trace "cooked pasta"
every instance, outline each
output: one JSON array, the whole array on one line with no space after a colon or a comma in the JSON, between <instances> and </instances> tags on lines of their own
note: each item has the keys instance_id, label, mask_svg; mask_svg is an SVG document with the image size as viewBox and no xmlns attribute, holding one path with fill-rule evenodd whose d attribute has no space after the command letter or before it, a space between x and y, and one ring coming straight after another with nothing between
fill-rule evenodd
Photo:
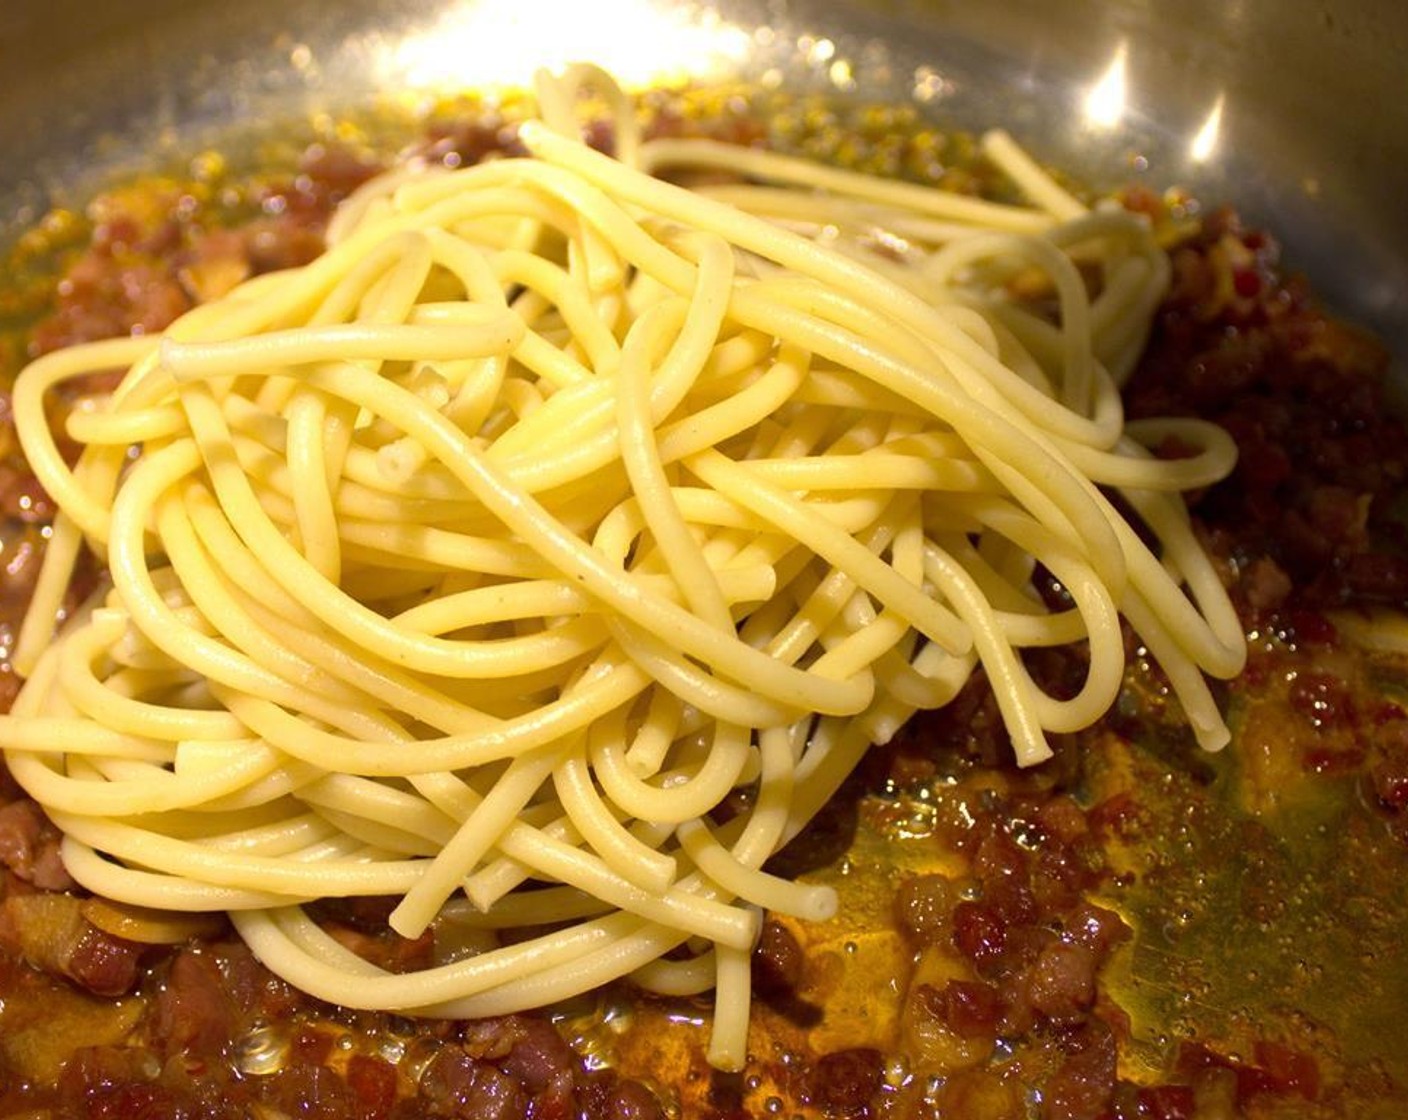
<instances>
[{"instance_id":1,"label":"cooked pasta","mask_svg":"<svg viewBox=\"0 0 1408 1120\"><path fill-rule=\"evenodd\" d=\"M176 321L161 337L95 343L39 358L16 382L13 407L28 460L61 509L15 662L29 679L0 731L10 770L65 833L64 860L79 883L116 902L172 911L226 911L260 959L297 987L344 1005L463 1017L537 1007L625 975L662 991L720 991L710 1061L738 1069L746 1053L748 957L764 909L822 920L836 905L831 890L769 875L763 863L806 824L871 745L886 741L915 710L945 705L981 665L1024 765L1048 758L1047 734L1089 726L1113 703L1125 668L1121 614L1164 669L1201 744L1217 750L1228 735L1204 678L1237 673L1245 642L1216 575L1193 536L1179 493L1225 476L1235 452L1222 431L1193 419L1124 424L1117 387L1141 347L1169 268L1143 220L1116 208L1088 210L999 133L986 149L1034 204L1002 206L704 141L643 139L604 75L583 67L539 88L543 117L520 130L529 155L450 172L398 172L370 182L340 209L325 254L305 268L259 277ZM391 927L414 938L448 911L476 926L550 930L411 974L390 974L352 954L304 914L310 901L361 895L397 895ZM62 382L116 365L128 370L115 393L71 414L66 435L83 449L71 466L46 422L46 396ZM1024 649L1086 643L1089 673L1075 696L1048 696L1026 671ZM615 108L617 159L575 140L572 104L579 84L597 84ZM54 633L76 557L87 546L106 563L109 581ZM1069 593L1069 607L1050 610L1032 587L1039 564Z\"/></svg>"}]
</instances>

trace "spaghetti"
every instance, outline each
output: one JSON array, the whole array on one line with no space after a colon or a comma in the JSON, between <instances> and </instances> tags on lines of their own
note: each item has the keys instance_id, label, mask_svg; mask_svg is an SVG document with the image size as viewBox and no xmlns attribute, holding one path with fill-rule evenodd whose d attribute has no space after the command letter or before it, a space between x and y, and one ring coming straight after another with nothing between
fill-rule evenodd
<instances>
[{"instance_id":1,"label":"spaghetti","mask_svg":"<svg viewBox=\"0 0 1408 1120\"><path fill-rule=\"evenodd\" d=\"M544 119L521 127L529 155L448 173L395 173L366 185L336 215L326 254L305 268L253 279L154 337L92 344L40 358L17 381L13 405L26 455L61 509L15 661L29 679L0 731L10 770L63 831L68 870L96 895L159 910L224 911L265 964L301 989L347 1006L469 1017L539 1006L626 975L662 992L718 990L711 1062L738 1069L746 1053L748 962L761 908L822 919L836 906L830 890L770 876L762 864L805 825L872 744L886 741L914 710L944 705L982 665L1024 765L1048 757L1047 734L1089 726L1113 703L1124 668L1121 614L1162 665L1204 747L1228 738L1204 677L1235 675L1245 654L1241 630L1178 495L1226 475L1235 452L1220 429L1190 419L1124 425L1118 393L1168 278L1168 264L1143 221L1118 209L1087 210L999 134L987 149L1036 204L1005 207L700 141L642 141L608 82L621 142L614 160L572 139L574 87L603 77L584 67L540 89ZM416 937L444 914L491 929L546 925L551 931L398 975L359 959L304 914L312 900L360 895L399 895L391 926ZM46 422L45 397L59 383L117 364L129 370L113 395L71 415L66 434L84 449L70 467ZM1047 696L1024 668L1024 648L1087 643L1089 673L1074 697ZM111 584L53 637L74 561L85 544L106 561ZM1031 586L1039 563L1069 592L1069 608L1049 610ZM1166 461L1149 450L1172 439L1188 454ZM1036 284L1055 312L1015 294Z\"/></svg>"}]
</instances>

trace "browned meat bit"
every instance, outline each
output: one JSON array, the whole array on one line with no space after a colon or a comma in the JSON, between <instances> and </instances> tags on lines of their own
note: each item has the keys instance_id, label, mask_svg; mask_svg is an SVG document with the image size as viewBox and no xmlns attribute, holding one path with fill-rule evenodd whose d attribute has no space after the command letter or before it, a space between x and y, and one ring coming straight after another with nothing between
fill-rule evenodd
<instances>
[{"instance_id":1,"label":"browned meat bit","mask_svg":"<svg viewBox=\"0 0 1408 1120\"><path fill-rule=\"evenodd\" d=\"M0 662L0 711L8 711L18 695L24 683L14 670L14 666L4 662ZM0 610L4 605L4 598L0 595ZM3 618L0 618L0 626L3 626Z\"/></svg>"},{"instance_id":2,"label":"browned meat bit","mask_svg":"<svg viewBox=\"0 0 1408 1120\"><path fill-rule=\"evenodd\" d=\"M123 335L159 332L193 305L179 281L147 260L94 248L74 266L59 287L56 312L36 327L32 337L31 354L36 356L71 345Z\"/></svg>"},{"instance_id":3,"label":"browned meat bit","mask_svg":"<svg viewBox=\"0 0 1408 1120\"><path fill-rule=\"evenodd\" d=\"M1043 1089L1042 1120L1094 1120L1107 1114L1116 1086L1118 1053L1115 1038L1108 1026L1098 1020L1090 1020L1061 1038L1061 1047L1068 1055Z\"/></svg>"},{"instance_id":4,"label":"browned meat bit","mask_svg":"<svg viewBox=\"0 0 1408 1120\"><path fill-rule=\"evenodd\" d=\"M1085 945L1057 940L1042 949L1027 976L1027 997L1035 1011L1050 1021L1059 1023L1079 1020L1095 1003L1097 955Z\"/></svg>"},{"instance_id":5,"label":"browned meat bit","mask_svg":"<svg viewBox=\"0 0 1408 1120\"><path fill-rule=\"evenodd\" d=\"M291 218L269 218L256 219L242 228L240 235L244 250L248 256L250 269L255 273L278 271L307 264L321 253L324 246L322 228L323 223Z\"/></svg>"},{"instance_id":6,"label":"browned meat bit","mask_svg":"<svg viewBox=\"0 0 1408 1120\"><path fill-rule=\"evenodd\" d=\"M925 1002L939 1012L950 1029L962 1037L972 1039L995 1038L1001 1011L1001 998L996 986L980 981L951 980L941 991L922 985L920 992L927 992Z\"/></svg>"},{"instance_id":7,"label":"browned meat bit","mask_svg":"<svg viewBox=\"0 0 1408 1120\"><path fill-rule=\"evenodd\" d=\"M96 995L121 996L133 990L139 978L141 958L146 947L99 930L83 917L81 900L69 894L41 892L37 893L11 893L0 905L0 947L18 954L37 969L69 980Z\"/></svg>"},{"instance_id":8,"label":"browned meat bit","mask_svg":"<svg viewBox=\"0 0 1408 1120\"><path fill-rule=\"evenodd\" d=\"M1257 556L1247 565L1241 575L1242 592L1248 605L1256 612L1266 614L1279 609L1287 600L1293 589L1293 583L1285 571L1270 556Z\"/></svg>"},{"instance_id":9,"label":"browned meat bit","mask_svg":"<svg viewBox=\"0 0 1408 1120\"><path fill-rule=\"evenodd\" d=\"M398 1090L398 1074L395 1066L381 1057L356 1052L348 1061L346 1072L347 1084L354 1097L359 1110L358 1115L369 1120L380 1120L390 1114L395 1103Z\"/></svg>"},{"instance_id":10,"label":"browned meat bit","mask_svg":"<svg viewBox=\"0 0 1408 1120\"><path fill-rule=\"evenodd\" d=\"M978 1069L962 1071L947 1079L936 1097L937 1116L980 1117L984 1120L1025 1120L1030 1114L1019 1088L999 1075Z\"/></svg>"},{"instance_id":11,"label":"browned meat bit","mask_svg":"<svg viewBox=\"0 0 1408 1120\"><path fill-rule=\"evenodd\" d=\"M471 118L457 117L451 121L434 123L425 141L416 151L418 158L450 168L467 167L480 162L489 156L498 154L518 156L526 155L526 149L518 142L515 128L500 117L485 114Z\"/></svg>"},{"instance_id":12,"label":"browned meat bit","mask_svg":"<svg viewBox=\"0 0 1408 1120\"><path fill-rule=\"evenodd\" d=\"M869 1048L857 1048L837 1051L822 1055L811 1072L809 1094L813 1102L829 1117L859 1117L867 1115L870 1103L880 1088L883 1078L883 1060L880 1051Z\"/></svg>"},{"instance_id":13,"label":"browned meat bit","mask_svg":"<svg viewBox=\"0 0 1408 1120\"><path fill-rule=\"evenodd\" d=\"M522 1083L488 1062L476 1060L463 1050L455 1047L444 1047L436 1054L419 1078L419 1093L430 1116L463 1117L467 1120L510 1120L527 1114L529 1097Z\"/></svg>"},{"instance_id":14,"label":"browned meat bit","mask_svg":"<svg viewBox=\"0 0 1408 1120\"><path fill-rule=\"evenodd\" d=\"M301 204L312 210L325 213L361 185L384 169L383 161L369 154L340 144L312 144L299 159L299 174L294 183Z\"/></svg>"},{"instance_id":15,"label":"browned meat bit","mask_svg":"<svg viewBox=\"0 0 1408 1120\"><path fill-rule=\"evenodd\" d=\"M1321 1081L1318 1063L1314 1056L1277 1042L1264 1040L1256 1042L1251 1062L1227 1057L1199 1043L1184 1043L1180 1048L1177 1060L1178 1071L1191 1080L1200 1099L1221 1098L1242 1115L1248 1103L1260 1096L1299 1098L1306 1101L1316 1101L1321 1095Z\"/></svg>"},{"instance_id":16,"label":"browned meat bit","mask_svg":"<svg viewBox=\"0 0 1408 1120\"><path fill-rule=\"evenodd\" d=\"M665 1113L655 1095L639 1082L599 1076L594 1076L584 1084L579 1095L582 1115L593 1120L663 1120Z\"/></svg>"},{"instance_id":17,"label":"browned meat bit","mask_svg":"<svg viewBox=\"0 0 1408 1120\"><path fill-rule=\"evenodd\" d=\"M217 229L204 234L195 243L177 273L180 284L195 303L205 303L222 297L251 275L254 269L253 256L250 250L251 235L244 231Z\"/></svg>"},{"instance_id":18,"label":"browned meat bit","mask_svg":"<svg viewBox=\"0 0 1408 1120\"><path fill-rule=\"evenodd\" d=\"M171 961L153 1004L152 1029L156 1046L166 1056L186 1054L203 1058L225 1054L238 1030L239 1013L219 969L219 963L213 954L192 950L181 950Z\"/></svg>"},{"instance_id":19,"label":"browned meat bit","mask_svg":"<svg viewBox=\"0 0 1408 1120\"><path fill-rule=\"evenodd\" d=\"M802 982L806 964L804 951L796 937L786 925L774 918L764 924L752 958L752 982L755 991L762 997L782 996L796 992Z\"/></svg>"},{"instance_id":20,"label":"browned meat bit","mask_svg":"<svg viewBox=\"0 0 1408 1120\"><path fill-rule=\"evenodd\" d=\"M32 799L23 798L0 806L0 862L23 881L43 890L69 890L76 885L63 866L59 850L62 835Z\"/></svg>"},{"instance_id":21,"label":"browned meat bit","mask_svg":"<svg viewBox=\"0 0 1408 1120\"><path fill-rule=\"evenodd\" d=\"M562 1099L572 1094L574 1075L578 1066L576 1055L547 1020L529 1016L518 1016L499 1022L498 1039L490 1049L501 1049L506 1041L510 1046L498 1063L505 1072L518 1080L533 1094L548 1094Z\"/></svg>"},{"instance_id":22,"label":"browned meat bit","mask_svg":"<svg viewBox=\"0 0 1408 1120\"><path fill-rule=\"evenodd\" d=\"M149 1053L139 1048L104 1046L91 1046L77 1050L64 1067L57 1088L57 1115L90 1117L96 1120L123 1120L130 1117L171 1117L198 1114L221 1120L234 1115L225 1109L194 1112L200 1103L197 1083L174 1062L170 1074L159 1082L155 1080L156 1064Z\"/></svg>"},{"instance_id":23,"label":"browned meat bit","mask_svg":"<svg viewBox=\"0 0 1408 1120\"><path fill-rule=\"evenodd\" d=\"M252 273L256 274L301 266L315 259L324 249L324 231L335 206L382 167L364 154L338 146L313 145L301 160L298 171L290 180L267 184L255 196L261 215L243 223L235 231Z\"/></svg>"},{"instance_id":24,"label":"browned meat bit","mask_svg":"<svg viewBox=\"0 0 1408 1120\"><path fill-rule=\"evenodd\" d=\"M920 945L950 941L953 932L952 915L956 899L952 882L940 875L924 875L908 878L901 883L896 898L896 922L900 931Z\"/></svg>"},{"instance_id":25,"label":"browned meat bit","mask_svg":"<svg viewBox=\"0 0 1408 1120\"><path fill-rule=\"evenodd\" d=\"M182 227L177 217L182 191L176 182L157 180L111 191L96 198L88 211L94 229L89 247L71 264L57 285L53 312L35 327L29 346L31 357L76 343L130 334L158 332L192 305L168 260L182 239Z\"/></svg>"},{"instance_id":26,"label":"browned meat bit","mask_svg":"<svg viewBox=\"0 0 1408 1120\"><path fill-rule=\"evenodd\" d=\"M999 989L985 982L954 979L941 988L925 983L919 984L911 991L904 1010L904 1038L908 1052L926 1067L940 1069L950 1073L978 1066L986 1062L993 1054L1002 1017L1002 1001Z\"/></svg>"},{"instance_id":27,"label":"browned meat bit","mask_svg":"<svg viewBox=\"0 0 1408 1120\"><path fill-rule=\"evenodd\" d=\"M412 939L402 937L385 927L376 931L367 931L336 921L329 921L324 924L325 930L343 945L364 959L391 972L410 972L426 968L431 964L434 948L434 933L427 928L419 937Z\"/></svg>"},{"instance_id":28,"label":"browned meat bit","mask_svg":"<svg viewBox=\"0 0 1408 1120\"><path fill-rule=\"evenodd\" d=\"M1392 817L1399 832L1408 840L1408 795L1408 720L1397 718L1380 724L1375 737L1375 746L1378 757L1370 769L1368 778L1374 799Z\"/></svg>"}]
</instances>

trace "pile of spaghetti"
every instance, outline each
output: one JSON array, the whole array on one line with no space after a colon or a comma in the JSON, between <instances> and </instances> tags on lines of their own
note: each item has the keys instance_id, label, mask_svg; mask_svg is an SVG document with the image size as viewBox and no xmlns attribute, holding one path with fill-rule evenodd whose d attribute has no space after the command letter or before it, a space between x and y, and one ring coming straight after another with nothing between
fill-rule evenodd
<instances>
[{"instance_id":1,"label":"pile of spaghetti","mask_svg":"<svg viewBox=\"0 0 1408 1120\"><path fill-rule=\"evenodd\" d=\"M45 356L20 375L12 402L27 457L60 510L15 662L29 679L0 733L10 771L63 831L66 867L83 886L118 902L183 912L225 911L264 964L299 988L344 1005L459 1018L542 1006L625 975L658 992L717 991L711 1062L735 1069L745 1058L750 954L762 909L822 919L836 906L831 891L771 876L761 865L806 824L871 744L885 741L916 710L944 705L981 664L1024 765L1047 757L1046 735L1092 724L1114 701L1124 668L1121 614L1163 669L1201 743L1215 750L1228 736L1204 678L1238 671L1245 643L1215 573L1193 537L1179 492L1223 477L1235 452L1222 431L1194 420L1124 422L1117 384L1137 358L1169 269L1145 222L1117 208L1087 210L1000 133L984 147L1031 205L1001 205L699 140L641 141L619 93L615 159L576 140L573 86L600 76L583 69L540 86L541 117L520 130L528 154L451 172L409 168L370 182L336 214L325 255L306 267L253 279L153 336L98 342ZM349 896L397 896L390 926L406 936L455 925L434 968L391 974L358 957L306 915L310 901ZM128 369L116 392L72 411L64 435L83 450L70 466L46 422L46 396L62 382L116 366ZM1067 698L1045 694L1024 668L1023 649L1080 643L1089 650L1084 686ZM76 560L90 547L111 575L85 608L54 631ZM1066 590L1069 605L1053 611L1032 587L1038 564Z\"/></svg>"}]
</instances>

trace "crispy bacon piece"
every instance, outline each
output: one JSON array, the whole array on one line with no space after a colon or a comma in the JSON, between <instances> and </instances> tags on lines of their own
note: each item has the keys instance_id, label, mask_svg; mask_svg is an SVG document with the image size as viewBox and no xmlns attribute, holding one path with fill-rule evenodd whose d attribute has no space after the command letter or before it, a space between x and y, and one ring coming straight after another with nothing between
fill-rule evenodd
<instances>
[{"instance_id":1,"label":"crispy bacon piece","mask_svg":"<svg viewBox=\"0 0 1408 1120\"><path fill-rule=\"evenodd\" d=\"M62 835L52 824L33 800L24 798L0 806L0 862L23 881L43 890L70 890L76 885L63 866L59 850Z\"/></svg>"},{"instance_id":2,"label":"crispy bacon piece","mask_svg":"<svg viewBox=\"0 0 1408 1120\"><path fill-rule=\"evenodd\" d=\"M99 996L119 996L132 992L140 975L140 961L145 947L99 930L83 917L81 899L61 892L11 893L0 905L0 944L19 954L34 967L69 980Z\"/></svg>"}]
</instances>

